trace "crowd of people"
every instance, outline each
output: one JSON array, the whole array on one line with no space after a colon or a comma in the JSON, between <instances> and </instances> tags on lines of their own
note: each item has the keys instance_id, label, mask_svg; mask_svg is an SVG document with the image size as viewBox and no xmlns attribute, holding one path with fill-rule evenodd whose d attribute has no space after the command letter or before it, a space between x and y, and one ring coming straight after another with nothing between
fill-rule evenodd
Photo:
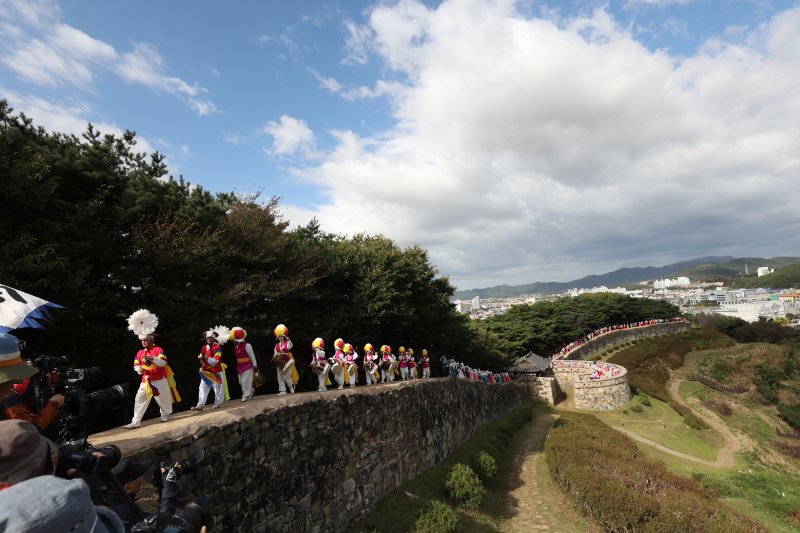
<instances>
[{"instance_id":1,"label":"crowd of people","mask_svg":"<svg viewBox=\"0 0 800 533\"><path fill-rule=\"evenodd\" d=\"M334 353L330 356L326 355L324 339L316 338L312 343L312 358L310 368L317 378L319 392L325 392L334 381L338 389L356 386L361 368L367 385L405 380L426 379L431 377L430 358L427 349L422 349L418 359L412 348L399 347L397 356L393 352L391 346L383 344L377 352L371 343L365 344L362 357L353 345L338 337L333 344ZM216 326L204 332L205 342L197 357L200 363L198 401L191 409L197 411L205 409L211 392L214 399L210 409L216 409L230 397L225 370L227 366L222 360L222 345L233 341L238 380L242 390L242 403L252 398L261 380L255 351L247 339L247 332L241 327ZM156 345L157 316L142 308L128 318L129 328L141 340L142 348L134 357L133 370L141 375L141 382L134 401L134 416L130 423L122 427L133 429L140 427L144 415L151 400L155 399L160 409L160 420L165 423L172 413L172 403L180 401L173 374L163 349ZM280 323L274 330L276 341L271 362L276 367L279 395L294 394L299 378L288 327Z\"/></svg>"},{"instance_id":2,"label":"crowd of people","mask_svg":"<svg viewBox=\"0 0 800 533\"><path fill-rule=\"evenodd\" d=\"M570 360L555 360L551 362L551 368L556 368L579 367L588 369L591 373L589 379L596 380L611 377L615 377L621 375L622 369L617 365L606 363L601 363L600 361Z\"/></svg>"},{"instance_id":3,"label":"crowd of people","mask_svg":"<svg viewBox=\"0 0 800 533\"><path fill-rule=\"evenodd\" d=\"M453 378L460 379L464 379L481 382L489 384L494 383L503 383L510 382L512 379L508 372L496 373L490 371L472 368L464 364L448 358L443 355L440 359L440 363L442 367L443 374L448 375Z\"/></svg>"},{"instance_id":4,"label":"crowd of people","mask_svg":"<svg viewBox=\"0 0 800 533\"><path fill-rule=\"evenodd\" d=\"M603 327L591 332L576 340L564 346L551 357L555 360L566 356L574 350L595 338L614 331L623 330L654 325L659 324L673 322L685 322L685 318L676 317L669 319L653 319Z\"/></svg>"}]
</instances>

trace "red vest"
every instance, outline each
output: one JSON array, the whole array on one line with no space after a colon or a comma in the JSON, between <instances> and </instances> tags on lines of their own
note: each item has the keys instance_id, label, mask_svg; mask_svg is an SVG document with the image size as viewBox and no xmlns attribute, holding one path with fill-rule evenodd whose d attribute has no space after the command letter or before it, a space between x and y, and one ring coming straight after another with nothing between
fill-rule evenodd
<instances>
[{"instance_id":1,"label":"red vest","mask_svg":"<svg viewBox=\"0 0 800 533\"><path fill-rule=\"evenodd\" d=\"M241 374L253 368L253 365L250 357L247 351L247 346L249 343L244 342L240 342L235 344L235 352L237 364L237 372Z\"/></svg>"},{"instance_id":2,"label":"red vest","mask_svg":"<svg viewBox=\"0 0 800 533\"><path fill-rule=\"evenodd\" d=\"M162 348L157 346L152 346L148 349L143 349L136 353L134 367L139 366L142 370L142 383L147 379L151 381L157 381L165 378L166 376L164 367L157 366L153 363L148 363L144 358L149 355L155 358L157 357L166 361L166 356L165 356Z\"/></svg>"},{"instance_id":3,"label":"red vest","mask_svg":"<svg viewBox=\"0 0 800 533\"><path fill-rule=\"evenodd\" d=\"M215 373L219 373L223 372L221 359L222 355L220 345L216 343L212 345L206 344L202 347L201 354L206 358L210 357L218 359L217 365L211 365L204 360L203 361L201 370Z\"/></svg>"}]
</instances>

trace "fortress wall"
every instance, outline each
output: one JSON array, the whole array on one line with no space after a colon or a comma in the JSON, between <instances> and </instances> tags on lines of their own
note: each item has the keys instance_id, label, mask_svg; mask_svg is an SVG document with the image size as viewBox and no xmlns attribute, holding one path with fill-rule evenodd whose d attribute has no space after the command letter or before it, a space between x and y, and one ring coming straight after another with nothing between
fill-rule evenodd
<instances>
[{"instance_id":1,"label":"fortress wall","mask_svg":"<svg viewBox=\"0 0 800 533\"><path fill-rule=\"evenodd\" d=\"M613 345L632 340L636 340L665 335L678 333L689 330L692 326L687 322L666 322L664 323L651 325L612 331L595 338L572 351L567 355L567 359L574 360L586 359L595 353L600 352Z\"/></svg>"},{"instance_id":2,"label":"fortress wall","mask_svg":"<svg viewBox=\"0 0 800 533\"><path fill-rule=\"evenodd\" d=\"M196 473L185 477L181 484L192 493L185 496L208 495L216 531L326 532L342 530L355 519L367 513L379 499L404 482L437 465L479 429L532 398L529 386L524 381L490 385L455 379L436 379L389 387L357 388L335 397L320 395L298 395L296 403L285 404L246 419L199 427L191 434L156 443L127 457L157 461L173 461L192 456L200 461Z\"/></svg>"},{"instance_id":3,"label":"fortress wall","mask_svg":"<svg viewBox=\"0 0 800 533\"><path fill-rule=\"evenodd\" d=\"M623 366L607 363L601 363L602 368L617 369L619 375L613 376L610 372L606 372L600 379L590 380L594 364L587 361L555 361L553 368L556 381L562 389L569 388L573 389L574 401L575 408L581 410L610 410L620 408L627 404L632 398L627 376L627 371Z\"/></svg>"}]
</instances>

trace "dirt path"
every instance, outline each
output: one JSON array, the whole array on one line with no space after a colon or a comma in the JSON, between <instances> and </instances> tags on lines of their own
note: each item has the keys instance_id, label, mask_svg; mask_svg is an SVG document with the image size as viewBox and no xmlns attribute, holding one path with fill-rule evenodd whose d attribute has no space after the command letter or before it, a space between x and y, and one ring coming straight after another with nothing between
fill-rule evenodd
<instances>
[{"instance_id":1,"label":"dirt path","mask_svg":"<svg viewBox=\"0 0 800 533\"><path fill-rule=\"evenodd\" d=\"M568 499L555 484L548 471L544 456L544 442L550 427L557 417L553 415L543 415L535 421L526 443L515 459L514 469L519 473L512 483L513 487L509 494L509 513L511 517L502 524L502 531L510 533L519 533L535 531L546 531L576 533L599 531L589 521L574 509Z\"/></svg>"},{"instance_id":2,"label":"dirt path","mask_svg":"<svg viewBox=\"0 0 800 533\"><path fill-rule=\"evenodd\" d=\"M639 442L655 448L665 453L693 462L713 467L722 467L727 466L719 464L719 453L717 461L707 461L672 449L618 426L612 426L612 428Z\"/></svg>"},{"instance_id":3,"label":"dirt path","mask_svg":"<svg viewBox=\"0 0 800 533\"><path fill-rule=\"evenodd\" d=\"M717 451L717 460L708 465L723 468L730 468L735 465L734 456L742 448L742 440L733 433L724 422L715 415L698 404L689 405L681 397L679 393L679 388L683 380L678 378L671 378L668 384L668 391L675 402L692 410L695 415L721 434L724 440L724 445ZM672 455L681 456L685 455L677 452L671 451ZM709 464L706 462L695 458L694 461L705 464Z\"/></svg>"}]
</instances>

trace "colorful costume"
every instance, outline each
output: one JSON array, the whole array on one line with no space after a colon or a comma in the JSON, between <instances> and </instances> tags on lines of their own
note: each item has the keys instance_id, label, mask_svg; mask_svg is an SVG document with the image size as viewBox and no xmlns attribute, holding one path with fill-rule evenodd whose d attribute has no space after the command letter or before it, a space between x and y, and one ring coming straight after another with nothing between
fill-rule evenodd
<instances>
[{"instance_id":1,"label":"colorful costume","mask_svg":"<svg viewBox=\"0 0 800 533\"><path fill-rule=\"evenodd\" d=\"M202 363L199 372L200 379L198 399L198 403L190 409L197 410L202 410L206 403L209 392L213 389L215 395L213 409L218 408L223 401L230 399L225 373L226 365L222 363L222 350L221 346L217 341L218 335L212 330L205 332L207 344L202 347L200 355L198 357Z\"/></svg>"},{"instance_id":2,"label":"colorful costume","mask_svg":"<svg viewBox=\"0 0 800 533\"><path fill-rule=\"evenodd\" d=\"M366 384L369 385L377 383L380 377L378 363L377 365L378 356L374 351L372 345L369 343L364 346L364 367L366 379Z\"/></svg>"},{"instance_id":3,"label":"colorful costume","mask_svg":"<svg viewBox=\"0 0 800 533\"><path fill-rule=\"evenodd\" d=\"M355 387L358 375L358 366L356 362L358 355L354 350L353 346L349 343L344 346L345 360L345 365L348 378L349 387Z\"/></svg>"},{"instance_id":4,"label":"colorful costume","mask_svg":"<svg viewBox=\"0 0 800 533\"><path fill-rule=\"evenodd\" d=\"M387 345L383 345L381 348L382 355L381 356L381 381L384 383L393 381L394 379L395 366L396 362L394 356L391 352L391 347Z\"/></svg>"},{"instance_id":5,"label":"colorful costume","mask_svg":"<svg viewBox=\"0 0 800 533\"><path fill-rule=\"evenodd\" d=\"M161 415L161 422L166 422L172 411L172 403L182 401L176 387L174 375L162 348L154 344L154 333L158 323L158 317L146 310L138 310L128 318L129 327L139 338L142 342L143 349L137 352L133 365L134 371L141 375L141 382L134 401L134 413L131 423L123 427L130 429L139 427L150 402L154 397L159 406Z\"/></svg>"},{"instance_id":6,"label":"colorful costume","mask_svg":"<svg viewBox=\"0 0 800 533\"><path fill-rule=\"evenodd\" d=\"M293 356L291 352L293 345L292 341L288 338L288 329L284 324L280 324L275 328L274 332L278 340L274 349L273 362L277 361L287 356L289 361L277 365L277 375L279 390L279 395L286 395L287 389L291 393L295 393L294 386L299 382L299 375L295 366Z\"/></svg>"},{"instance_id":7,"label":"colorful costume","mask_svg":"<svg viewBox=\"0 0 800 533\"><path fill-rule=\"evenodd\" d=\"M241 401L244 402L252 398L255 393L253 386L253 376L258 367L257 361L251 343L245 342L246 332L242 327L234 327L231 331L230 338L235 342L234 349L237 365L237 370L238 380L242 390L242 396Z\"/></svg>"},{"instance_id":8,"label":"colorful costume","mask_svg":"<svg viewBox=\"0 0 800 533\"><path fill-rule=\"evenodd\" d=\"M326 385L330 384L328 377L328 373L330 366L328 363L324 348L324 339L318 338L312 342L313 355L312 353L312 369L317 375L319 385L317 391L322 392L328 391Z\"/></svg>"},{"instance_id":9,"label":"colorful costume","mask_svg":"<svg viewBox=\"0 0 800 533\"><path fill-rule=\"evenodd\" d=\"M409 379L413 379L417 378L416 371L417 363L416 365L413 349L408 348L406 355L406 359L408 367L408 373Z\"/></svg>"},{"instance_id":10,"label":"colorful costume","mask_svg":"<svg viewBox=\"0 0 800 533\"><path fill-rule=\"evenodd\" d=\"M422 370L422 374L421 376L423 379L430 378L430 361L427 350L423 348L422 355L420 359L420 366Z\"/></svg>"},{"instance_id":11,"label":"colorful costume","mask_svg":"<svg viewBox=\"0 0 800 533\"><path fill-rule=\"evenodd\" d=\"M404 347L401 346L398 350L399 354L398 355L400 374L402 380L408 380L408 368L407 355Z\"/></svg>"}]
</instances>

